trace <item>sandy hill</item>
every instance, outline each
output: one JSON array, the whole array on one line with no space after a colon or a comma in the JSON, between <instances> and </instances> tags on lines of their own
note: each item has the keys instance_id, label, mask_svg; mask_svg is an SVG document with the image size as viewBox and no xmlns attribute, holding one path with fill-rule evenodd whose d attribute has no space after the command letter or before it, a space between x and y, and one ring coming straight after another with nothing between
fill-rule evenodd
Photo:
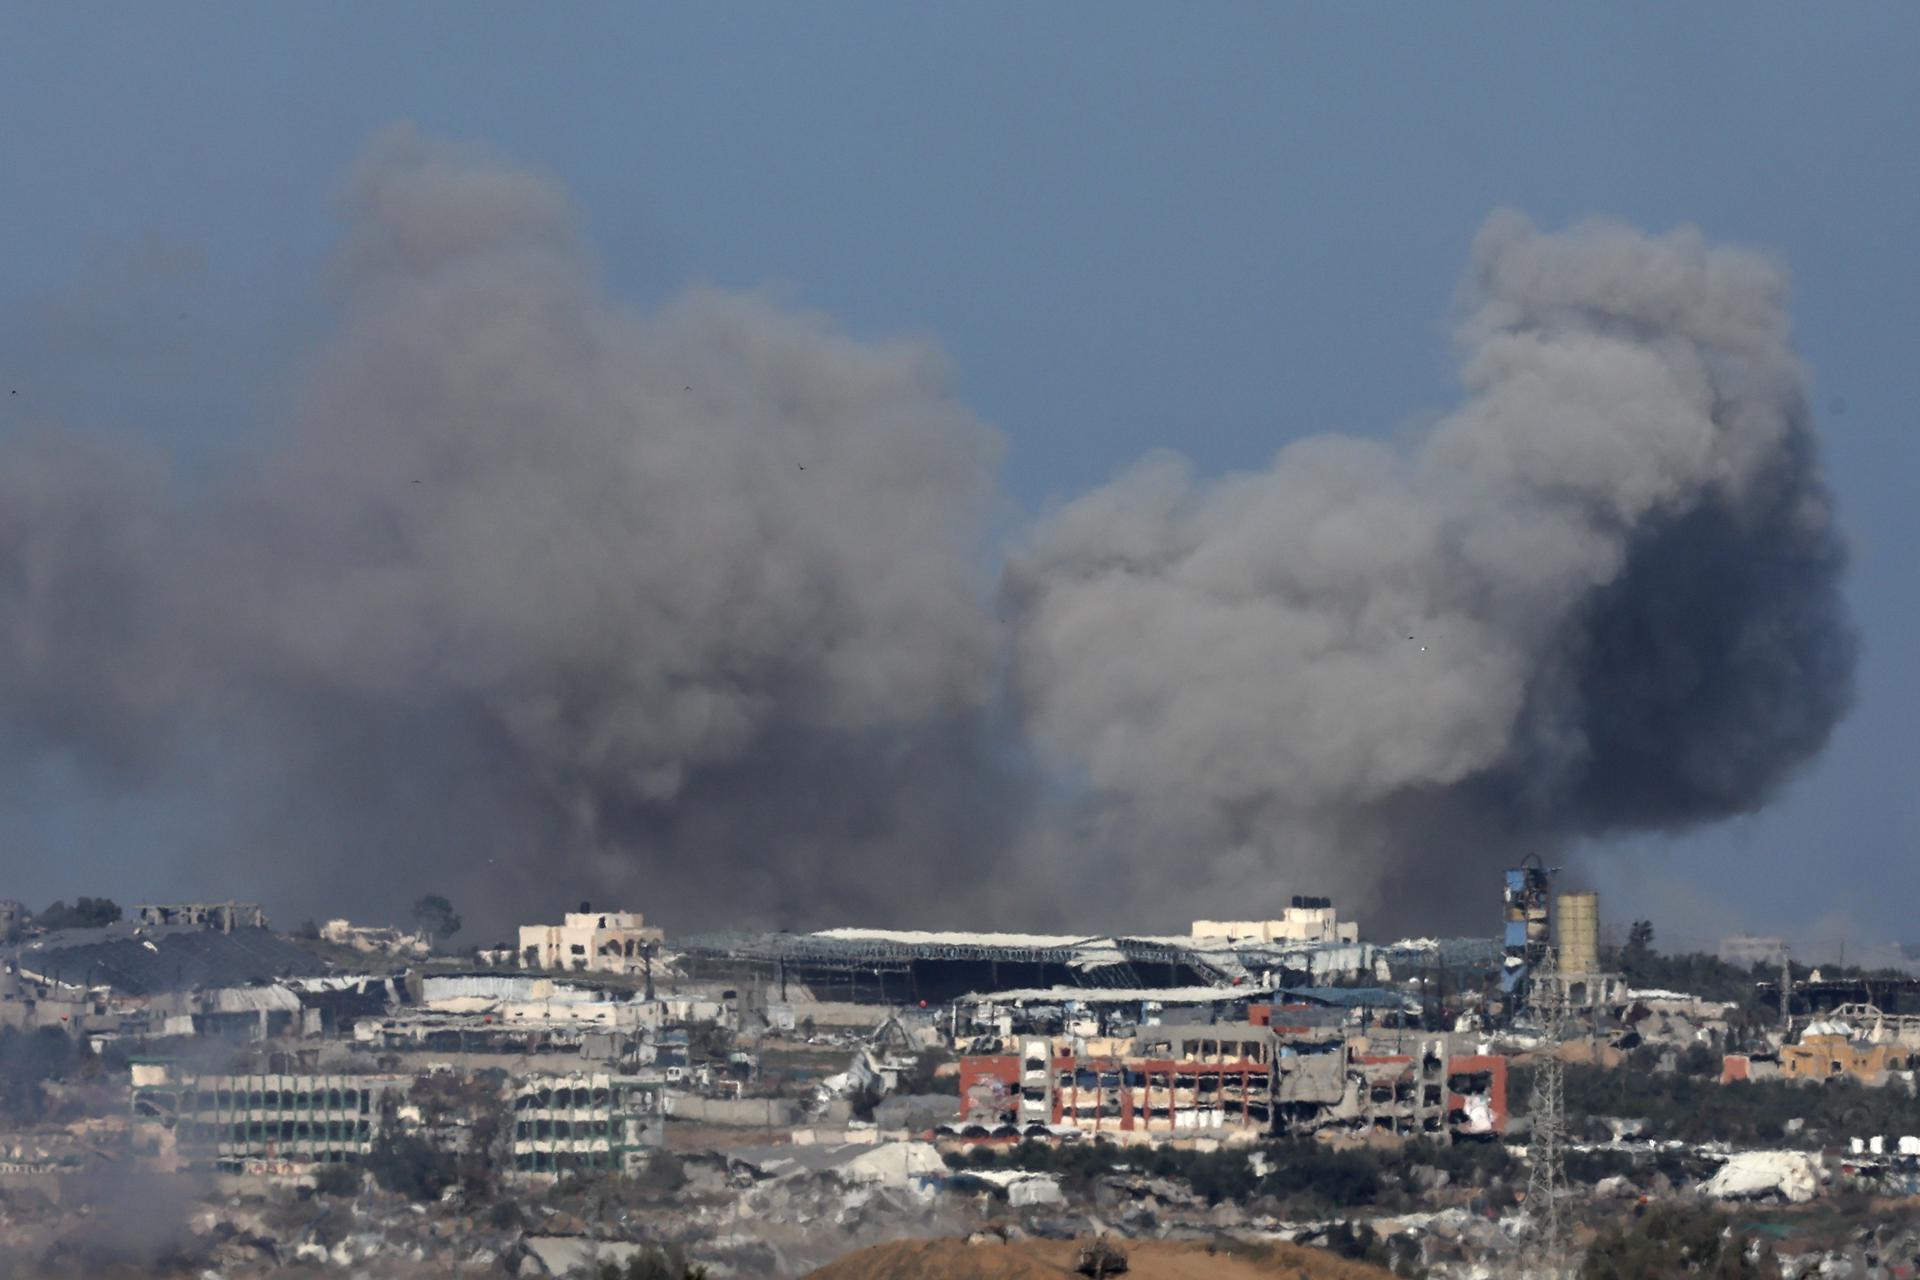
<instances>
[{"instance_id":1,"label":"sandy hill","mask_svg":"<svg viewBox=\"0 0 1920 1280\"><path fill-rule=\"evenodd\" d=\"M1081 1241L1033 1240L971 1244L959 1239L899 1241L862 1250L811 1273L808 1280L1050 1280L1079 1279L1072 1266ZM1286 1244L1231 1246L1232 1252L1210 1252L1206 1244L1187 1241L1125 1241L1130 1263L1127 1280L1390 1280L1391 1272L1342 1259L1321 1250Z\"/></svg>"}]
</instances>

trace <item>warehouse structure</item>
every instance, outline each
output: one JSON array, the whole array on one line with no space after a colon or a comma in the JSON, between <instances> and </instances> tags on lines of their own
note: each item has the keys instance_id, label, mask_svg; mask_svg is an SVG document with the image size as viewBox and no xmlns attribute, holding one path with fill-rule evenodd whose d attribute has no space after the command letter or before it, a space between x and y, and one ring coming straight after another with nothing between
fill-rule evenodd
<instances>
[{"instance_id":1,"label":"warehouse structure","mask_svg":"<svg viewBox=\"0 0 1920 1280\"><path fill-rule=\"evenodd\" d=\"M1311 986L1385 979L1392 964L1423 965L1440 948L1457 964L1461 947L1481 958L1491 956L1491 943L1480 939L1411 942L1382 947L1359 941L1306 941L1255 936L1053 935L995 932L942 932L843 928L810 933L715 934L675 940L674 951L689 974L751 973L773 981L786 999L785 984L799 982L821 999L885 1003L943 1003L971 994L1016 989L1086 988L1090 989Z\"/></svg>"}]
</instances>

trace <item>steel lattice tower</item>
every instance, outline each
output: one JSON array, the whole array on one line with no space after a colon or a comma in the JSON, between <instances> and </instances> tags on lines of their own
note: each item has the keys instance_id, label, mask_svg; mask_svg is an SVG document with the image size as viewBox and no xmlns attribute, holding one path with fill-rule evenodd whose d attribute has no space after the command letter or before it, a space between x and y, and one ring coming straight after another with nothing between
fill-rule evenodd
<instances>
[{"instance_id":1,"label":"steel lattice tower","mask_svg":"<svg viewBox=\"0 0 1920 1280\"><path fill-rule=\"evenodd\" d=\"M1551 952L1530 983L1532 1008L1543 1033L1530 1098L1530 1128L1528 1148L1528 1184L1525 1205L1539 1244L1539 1275L1557 1278L1565 1276L1568 1259L1568 1226L1562 1215L1562 1201L1570 1194L1564 1163L1566 1136L1564 1063L1558 1053L1564 1041L1566 1014L1565 994L1558 980L1556 957Z\"/></svg>"}]
</instances>

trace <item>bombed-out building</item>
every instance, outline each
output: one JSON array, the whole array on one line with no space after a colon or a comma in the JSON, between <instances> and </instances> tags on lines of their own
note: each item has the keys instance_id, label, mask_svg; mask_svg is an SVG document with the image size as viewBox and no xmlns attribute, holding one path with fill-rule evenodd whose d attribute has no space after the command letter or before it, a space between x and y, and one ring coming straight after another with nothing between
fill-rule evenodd
<instances>
[{"instance_id":1,"label":"bombed-out building","mask_svg":"<svg viewBox=\"0 0 1920 1280\"><path fill-rule=\"evenodd\" d=\"M539 1074L522 1079L513 1089L511 1150L514 1171L527 1175L553 1175L592 1171L631 1172L665 1144L665 1082L631 1075L599 1073Z\"/></svg>"},{"instance_id":2,"label":"bombed-out building","mask_svg":"<svg viewBox=\"0 0 1920 1280\"><path fill-rule=\"evenodd\" d=\"M1127 1041L1030 1036L1018 1041L1017 1053L963 1057L959 1078L960 1114L952 1130L975 1137L1082 1133L1127 1142L1202 1137L1240 1141L1324 1132L1356 1137L1377 1135L1448 1140L1498 1136L1507 1128L1506 1059L1492 1055L1453 1052L1445 1035L1380 1045L1343 1029L1249 1022L1150 1027Z\"/></svg>"},{"instance_id":3,"label":"bombed-out building","mask_svg":"<svg viewBox=\"0 0 1920 1280\"><path fill-rule=\"evenodd\" d=\"M1018 989L1231 988L1288 983L1310 985L1384 976L1396 950L1359 941L1321 941L1253 936L1061 935L994 932L838 928L803 934L718 934L676 940L675 949L691 973L750 973L771 983L783 1001L795 983L819 998L864 1003L946 1003L969 995Z\"/></svg>"},{"instance_id":4,"label":"bombed-out building","mask_svg":"<svg viewBox=\"0 0 1920 1280\"><path fill-rule=\"evenodd\" d=\"M640 973L650 968L653 952L665 935L659 928L647 926L641 912L593 910L590 903L582 902L579 911L565 913L561 925L524 925L519 930L520 962L529 969Z\"/></svg>"},{"instance_id":5,"label":"bombed-out building","mask_svg":"<svg viewBox=\"0 0 1920 1280\"><path fill-rule=\"evenodd\" d=\"M213 903L142 904L135 907L135 917L139 923L150 926L203 928L230 934L237 929L265 929L268 924L266 913L259 904L228 901Z\"/></svg>"},{"instance_id":6,"label":"bombed-out building","mask_svg":"<svg viewBox=\"0 0 1920 1280\"><path fill-rule=\"evenodd\" d=\"M131 1102L135 1119L167 1130L181 1165L234 1173L265 1171L269 1167L358 1162L369 1153L387 1114L382 1101L403 1094L411 1081L395 1076L293 1074L212 1075L180 1072L169 1062L137 1062L132 1067Z\"/></svg>"}]
</instances>

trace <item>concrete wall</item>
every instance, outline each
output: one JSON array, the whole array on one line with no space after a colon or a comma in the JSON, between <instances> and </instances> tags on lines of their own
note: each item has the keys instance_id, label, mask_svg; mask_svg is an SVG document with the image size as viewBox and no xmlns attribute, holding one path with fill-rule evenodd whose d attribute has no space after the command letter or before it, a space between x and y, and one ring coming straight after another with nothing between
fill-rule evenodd
<instances>
[{"instance_id":1,"label":"concrete wall","mask_svg":"<svg viewBox=\"0 0 1920 1280\"><path fill-rule=\"evenodd\" d=\"M666 1112L671 1119L723 1126L754 1127L791 1127L799 1118L798 1104L791 1100L762 1098L716 1099L680 1093L668 1093L666 1097Z\"/></svg>"},{"instance_id":2,"label":"concrete wall","mask_svg":"<svg viewBox=\"0 0 1920 1280\"><path fill-rule=\"evenodd\" d=\"M789 1003L796 1028L811 1018L816 1028L868 1028L878 1026L894 1012L884 1005L812 1000L794 1000Z\"/></svg>"}]
</instances>

